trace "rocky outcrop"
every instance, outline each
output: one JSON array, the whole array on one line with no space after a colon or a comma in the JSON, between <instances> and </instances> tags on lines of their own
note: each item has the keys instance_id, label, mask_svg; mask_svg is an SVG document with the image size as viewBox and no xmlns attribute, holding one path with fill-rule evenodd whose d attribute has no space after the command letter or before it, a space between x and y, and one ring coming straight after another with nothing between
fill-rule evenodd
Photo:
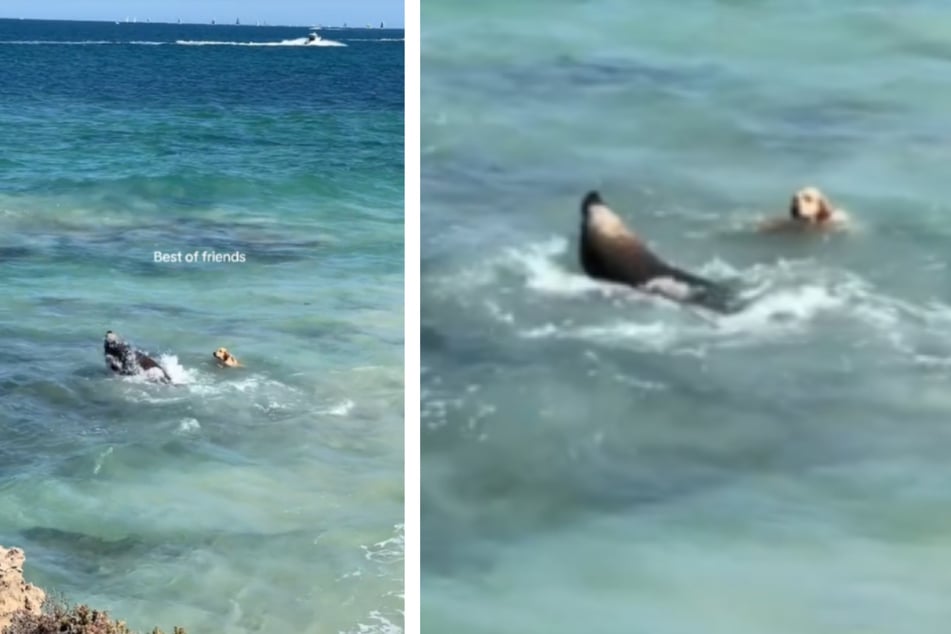
<instances>
[{"instance_id":1,"label":"rocky outcrop","mask_svg":"<svg viewBox=\"0 0 951 634\"><path fill-rule=\"evenodd\" d=\"M35 614L40 614L46 596L43 590L25 581L23 574L23 565L26 557L20 548L12 548L8 549L0 546L0 633L9 625L13 615L21 610Z\"/></svg>"}]
</instances>

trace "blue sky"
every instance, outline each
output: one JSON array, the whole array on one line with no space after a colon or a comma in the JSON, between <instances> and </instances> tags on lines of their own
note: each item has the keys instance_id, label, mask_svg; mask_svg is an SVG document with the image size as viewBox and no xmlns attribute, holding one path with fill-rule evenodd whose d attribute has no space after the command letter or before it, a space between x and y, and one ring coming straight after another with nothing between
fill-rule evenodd
<instances>
[{"instance_id":1,"label":"blue sky","mask_svg":"<svg viewBox=\"0 0 951 634\"><path fill-rule=\"evenodd\" d=\"M341 25L346 22L351 26L378 25L383 20L388 27L402 28L404 24L403 0L80 0L1 0L0 5L0 17L19 18L103 20L123 20L127 17L145 20L173 22L180 17L183 22L209 23L213 18L220 23L233 23L237 17L245 24L260 21L270 24L311 25Z\"/></svg>"}]
</instances>

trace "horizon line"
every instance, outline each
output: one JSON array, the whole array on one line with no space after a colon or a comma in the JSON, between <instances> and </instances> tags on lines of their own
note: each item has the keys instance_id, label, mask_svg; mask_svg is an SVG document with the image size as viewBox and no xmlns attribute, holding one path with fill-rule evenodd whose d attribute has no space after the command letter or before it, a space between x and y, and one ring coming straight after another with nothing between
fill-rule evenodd
<instances>
[{"instance_id":1,"label":"horizon line","mask_svg":"<svg viewBox=\"0 0 951 634\"><path fill-rule=\"evenodd\" d=\"M261 24L253 23L235 24L228 22L173 22L160 20L143 22L137 21L133 22L117 20L109 20L98 18L46 18L12 17L0 15L0 20L21 21L77 22L113 24L163 24L181 26L187 25L192 26L224 26L302 28L368 29L379 30L405 30L405 25L380 27L371 25L352 26L345 22L337 25L327 24L273 24L269 23Z\"/></svg>"}]
</instances>

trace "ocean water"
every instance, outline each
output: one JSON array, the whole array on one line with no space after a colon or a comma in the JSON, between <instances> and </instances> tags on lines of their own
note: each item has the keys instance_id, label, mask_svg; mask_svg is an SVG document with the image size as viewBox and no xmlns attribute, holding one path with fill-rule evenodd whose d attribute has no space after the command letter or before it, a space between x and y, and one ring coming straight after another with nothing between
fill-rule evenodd
<instances>
[{"instance_id":1,"label":"ocean water","mask_svg":"<svg viewBox=\"0 0 951 634\"><path fill-rule=\"evenodd\" d=\"M722 0L464 3L432 0L422 6L422 620L424 632L485 633L840 634L846 632L941 634L951 619L951 538L947 530L951 502L951 286L947 263L951 237L951 118L951 8L938 1L838 3ZM728 317L699 312L584 278L576 257L580 197L594 187L663 257L686 268L738 283L752 300L746 309ZM856 221L849 232L822 236L762 236L754 230L759 219L786 214L793 190L811 184L821 188Z\"/></svg>"},{"instance_id":2,"label":"ocean water","mask_svg":"<svg viewBox=\"0 0 951 634\"><path fill-rule=\"evenodd\" d=\"M0 21L0 517L0 544L25 548L28 580L68 599L108 610L137 629L181 625L191 632L401 632L403 620L403 56L402 30L333 30L321 35L341 45L301 46L308 29L13 21ZM174 387L110 376L103 363L102 337L109 328L161 359L175 380ZM244 262L156 263L155 251L165 253L242 255ZM232 350L245 367L227 370L216 367L210 353L222 345Z\"/></svg>"}]
</instances>

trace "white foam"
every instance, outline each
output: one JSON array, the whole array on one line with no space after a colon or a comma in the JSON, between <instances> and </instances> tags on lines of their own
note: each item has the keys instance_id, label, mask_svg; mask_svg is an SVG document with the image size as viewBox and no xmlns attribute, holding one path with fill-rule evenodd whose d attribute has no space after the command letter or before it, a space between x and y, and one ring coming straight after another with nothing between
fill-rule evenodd
<instances>
[{"instance_id":1,"label":"white foam","mask_svg":"<svg viewBox=\"0 0 951 634\"><path fill-rule=\"evenodd\" d=\"M831 290L823 286L810 285L794 288L781 290L767 294L752 302L743 310L737 313L721 317L718 321L720 327L730 332L751 331L779 325L807 322L823 312L842 307L846 298L837 295Z\"/></svg>"},{"instance_id":2,"label":"white foam","mask_svg":"<svg viewBox=\"0 0 951 634\"><path fill-rule=\"evenodd\" d=\"M161 354L158 360L159 364L164 368L175 385L186 385L195 383L198 378L197 371L188 369L181 365L176 355Z\"/></svg>"},{"instance_id":3,"label":"white foam","mask_svg":"<svg viewBox=\"0 0 951 634\"><path fill-rule=\"evenodd\" d=\"M742 273L728 262L718 257L714 257L713 259L702 266L698 270L701 275L717 278L732 278L737 277Z\"/></svg>"},{"instance_id":4,"label":"white foam","mask_svg":"<svg viewBox=\"0 0 951 634\"><path fill-rule=\"evenodd\" d=\"M677 301L685 301L690 298L691 291L691 287L687 284L670 277L663 277L650 280L643 285L645 290Z\"/></svg>"},{"instance_id":5,"label":"white foam","mask_svg":"<svg viewBox=\"0 0 951 634\"><path fill-rule=\"evenodd\" d=\"M661 321L642 323L622 321L601 325L566 328L549 323L537 328L522 331L522 335L529 338L578 338L604 342L615 341L619 339L630 339L647 343L652 347L663 347L670 342L676 331Z\"/></svg>"},{"instance_id":6,"label":"white foam","mask_svg":"<svg viewBox=\"0 0 951 634\"><path fill-rule=\"evenodd\" d=\"M376 543L370 546L362 546L367 560L377 563L393 563L401 561L404 555L404 524L398 524L394 526L394 535L391 537Z\"/></svg>"},{"instance_id":7,"label":"white foam","mask_svg":"<svg viewBox=\"0 0 951 634\"><path fill-rule=\"evenodd\" d=\"M244 393L251 393L267 389L271 389L289 393L295 395L299 395L300 391L279 381L269 379L259 376L250 376L239 380L219 383L220 391L236 391Z\"/></svg>"},{"instance_id":8,"label":"white foam","mask_svg":"<svg viewBox=\"0 0 951 634\"><path fill-rule=\"evenodd\" d=\"M554 261L554 257L563 254L567 248L567 241L562 238L554 238L545 242L530 246L523 250L508 250L505 257L509 264L519 268L526 277L526 283L529 289L552 295L574 295L585 294L593 290L604 290L606 286L581 274L569 271L560 266Z\"/></svg>"},{"instance_id":9,"label":"white foam","mask_svg":"<svg viewBox=\"0 0 951 634\"><path fill-rule=\"evenodd\" d=\"M714 279L733 279L744 286L739 292L746 307L733 314L721 314L677 303L624 286L593 280L562 263L569 242L560 236L518 250L512 249L452 276L445 285L435 281L436 293L457 295L469 305L474 291L486 287L494 291L477 304L491 320L513 329L521 336L534 339L553 338L609 342L627 341L634 347L678 353L688 350L702 355L708 346L743 346L767 339L785 338L802 332L823 315L857 320L870 334L920 365L925 358L915 337L926 336L946 342L951 355L951 308L937 302L923 307L881 293L859 275L822 265L814 260L785 260L741 268L717 257L697 268L700 273ZM506 300L513 295L504 274L515 275L526 292L601 305L586 318L573 311L572 318L561 321L548 317L539 322L536 310L524 310ZM594 291L601 299L590 297ZM934 357L925 363L935 364ZM618 318L618 307L624 313Z\"/></svg>"},{"instance_id":10,"label":"white foam","mask_svg":"<svg viewBox=\"0 0 951 634\"><path fill-rule=\"evenodd\" d=\"M128 395L136 401L158 404L178 402L194 397L213 398L241 393L243 400L248 399L247 406L268 412L292 410L303 405L302 392L296 388L266 377L257 375L247 376L242 374L240 379L233 379L231 375L218 372L203 372L196 368L189 368L182 365L176 355L164 354L156 358L172 379L172 386L161 383L162 374L156 370L131 377L121 377L125 382L141 387ZM194 431L200 428L199 422L192 417L180 420L179 431L186 432Z\"/></svg>"},{"instance_id":11,"label":"white foam","mask_svg":"<svg viewBox=\"0 0 951 634\"><path fill-rule=\"evenodd\" d=\"M200 428L200 424L198 420L194 418L183 418L180 422L179 427L179 431L188 432L196 431Z\"/></svg>"},{"instance_id":12,"label":"white foam","mask_svg":"<svg viewBox=\"0 0 951 634\"><path fill-rule=\"evenodd\" d=\"M386 618L383 614L378 611L371 611L368 616L372 623L359 623L356 629L347 634L402 634L403 629L399 626Z\"/></svg>"},{"instance_id":13,"label":"white foam","mask_svg":"<svg viewBox=\"0 0 951 634\"><path fill-rule=\"evenodd\" d=\"M353 401L349 399L345 399L345 400L335 405L325 412L328 414L336 416L345 416L351 412L355 405Z\"/></svg>"},{"instance_id":14,"label":"white foam","mask_svg":"<svg viewBox=\"0 0 951 634\"><path fill-rule=\"evenodd\" d=\"M159 368L151 368L147 370L142 370L138 374L121 377L125 382L132 383L162 383L165 379L166 372L171 379L172 384L177 385L183 385L193 382L195 374L182 366L175 355L161 355L158 359L158 364L165 370L164 374Z\"/></svg>"},{"instance_id":15,"label":"white foam","mask_svg":"<svg viewBox=\"0 0 951 634\"><path fill-rule=\"evenodd\" d=\"M98 456L93 471L94 475L98 475L105 461L113 452L113 448L114 447L110 446Z\"/></svg>"},{"instance_id":16,"label":"white foam","mask_svg":"<svg viewBox=\"0 0 951 634\"><path fill-rule=\"evenodd\" d=\"M501 321L511 324L515 324L515 318L514 314L501 308L497 302L490 300L486 300L484 303L485 307L493 317L500 321Z\"/></svg>"},{"instance_id":17,"label":"white foam","mask_svg":"<svg viewBox=\"0 0 951 634\"><path fill-rule=\"evenodd\" d=\"M670 304L679 311L658 320L652 311L643 316L634 314L629 317L604 323L565 326L548 323L541 326L521 330L520 334L528 338L545 338L578 339L601 343L627 341L636 347L657 351L673 350L705 343L721 343L728 341L744 345L766 338L784 336L805 326L820 315L846 306L847 298L824 286L808 285L771 292L752 302L741 312L723 315L708 312L686 305L681 307Z\"/></svg>"},{"instance_id":18,"label":"white foam","mask_svg":"<svg viewBox=\"0 0 951 634\"><path fill-rule=\"evenodd\" d=\"M248 42L226 41L188 40L176 40L175 44L179 45L194 46L237 46L260 47L296 47L300 46L311 47L343 47L347 46L345 43L332 40L322 39L310 42L307 37L303 37L273 42Z\"/></svg>"},{"instance_id":19,"label":"white foam","mask_svg":"<svg viewBox=\"0 0 951 634\"><path fill-rule=\"evenodd\" d=\"M378 569L376 573L377 577L389 579L402 577L402 572L405 548L405 524L395 524L392 536L369 546L362 546L366 560L376 565ZM403 629L390 619L396 617L403 618L403 611L397 608L392 615L387 616L380 610L373 610L367 615L368 623L360 623L356 625L356 629L350 630L347 634L402 634ZM404 593L400 591L388 591L383 596L387 599L396 599L398 604L402 605L405 600ZM363 576L359 570L347 575L349 577L358 577Z\"/></svg>"},{"instance_id":20,"label":"white foam","mask_svg":"<svg viewBox=\"0 0 951 634\"><path fill-rule=\"evenodd\" d=\"M173 42L157 41L88 40L76 41L52 40L16 40L0 41L0 45L77 46L125 45L152 46L166 45L171 44L193 46L238 46L261 47L295 47L299 46L316 47L344 47L348 46L343 42L325 39L311 41L305 37L271 42L250 42L228 41L198 40L177 40ZM389 39L383 38L375 41L404 41L401 39Z\"/></svg>"}]
</instances>

